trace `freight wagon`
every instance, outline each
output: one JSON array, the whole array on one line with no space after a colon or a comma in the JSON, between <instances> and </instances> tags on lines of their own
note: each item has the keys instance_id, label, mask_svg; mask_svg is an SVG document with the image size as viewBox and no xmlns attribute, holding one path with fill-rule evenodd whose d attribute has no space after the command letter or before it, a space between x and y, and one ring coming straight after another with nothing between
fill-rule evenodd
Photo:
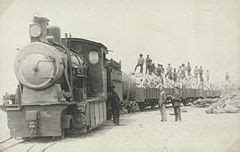
<instances>
[{"instance_id":1,"label":"freight wagon","mask_svg":"<svg viewBox=\"0 0 240 152\"><path fill-rule=\"evenodd\" d=\"M161 90L158 88L136 88L135 91L135 101L138 103L140 110L144 110L146 106L151 106L151 108L154 108L158 103L160 92ZM221 93L221 91L219 90L208 90L198 89L186 88L182 87L181 89L180 87L180 94L182 103L185 105L193 100L200 98L215 98L220 97ZM171 96L173 96L174 90L173 88L164 88L167 98L167 103L170 104L171 102Z\"/></svg>"}]
</instances>

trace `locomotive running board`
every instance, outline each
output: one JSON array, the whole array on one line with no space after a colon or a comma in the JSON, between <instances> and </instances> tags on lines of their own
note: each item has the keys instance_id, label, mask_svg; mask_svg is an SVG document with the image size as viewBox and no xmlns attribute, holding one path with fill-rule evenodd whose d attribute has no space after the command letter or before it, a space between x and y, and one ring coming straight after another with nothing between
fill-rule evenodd
<instances>
[{"instance_id":1,"label":"locomotive running board","mask_svg":"<svg viewBox=\"0 0 240 152\"><path fill-rule=\"evenodd\" d=\"M21 106L17 105L0 105L0 109L2 109L4 111L19 111L23 108Z\"/></svg>"}]
</instances>

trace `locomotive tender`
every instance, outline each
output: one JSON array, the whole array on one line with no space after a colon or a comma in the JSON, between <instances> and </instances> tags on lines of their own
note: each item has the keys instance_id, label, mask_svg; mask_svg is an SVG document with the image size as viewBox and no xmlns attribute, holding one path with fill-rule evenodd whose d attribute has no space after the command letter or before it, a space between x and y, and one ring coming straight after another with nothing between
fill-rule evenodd
<instances>
[{"instance_id":1,"label":"locomotive tender","mask_svg":"<svg viewBox=\"0 0 240 152\"><path fill-rule=\"evenodd\" d=\"M48 26L49 19L43 17L34 17L29 29L31 43L25 46L17 55L15 60L14 69L17 78L19 82L14 99L12 104L7 104L0 107L7 113L8 121L8 125L11 137L36 137L45 136L64 137L65 133L84 133L100 125L108 119L110 119L110 112L111 108L108 99L108 94L112 85L116 87L119 96L122 100L122 82L121 63L105 58L108 52L107 47L100 43L78 38L72 38L65 33L65 38L61 38L60 28L55 26Z\"/></svg>"}]
</instances>

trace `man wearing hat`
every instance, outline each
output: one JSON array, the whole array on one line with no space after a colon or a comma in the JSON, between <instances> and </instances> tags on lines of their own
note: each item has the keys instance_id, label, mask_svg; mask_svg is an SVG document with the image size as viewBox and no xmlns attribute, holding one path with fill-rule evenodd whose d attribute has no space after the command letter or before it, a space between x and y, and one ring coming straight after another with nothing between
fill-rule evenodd
<instances>
[{"instance_id":1,"label":"man wearing hat","mask_svg":"<svg viewBox=\"0 0 240 152\"><path fill-rule=\"evenodd\" d=\"M115 90L115 86L112 86L112 90L110 91L112 91L110 95L111 106L112 108L113 122L117 125L119 125L120 109L120 99L116 91Z\"/></svg>"},{"instance_id":2,"label":"man wearing hat","mask_svg":"<svg viewBox=\"0 0 240 152\"><path fill-rule=\"evenodd\" d=\"M161 121L167 121L166 110L165 104L166 102L166 94L164 90L164 87L160 86L160 89L161 93L160 91L159 101L159 105L161 116Z\"/></svg>"},{"instance_id":3,"label":"man wearing hat","mask_svg":"<svg viewBox=\"0 0 240 152\"><path fill-rule=\"evenodd\" d=\"M144 59L142 54L140 54L139 57L138 62L135 68L135 71L138 69L136 68L140 66L140 72L143 73L143 69Z\"/></svg>"},{"instance_id":4,"label":"man wearing hat","mask_svg":"<svg viewBox=\"0 0 240 152\"><path fill-rule=\"evenodd\" d=\"M174 89L173 99L172 102L174 110L175 120L176 121L180 120L181 122L181 118L180 103L180 92L179 88L180 90L179 86L175 86Z\"/></svg>"}]
</instances>

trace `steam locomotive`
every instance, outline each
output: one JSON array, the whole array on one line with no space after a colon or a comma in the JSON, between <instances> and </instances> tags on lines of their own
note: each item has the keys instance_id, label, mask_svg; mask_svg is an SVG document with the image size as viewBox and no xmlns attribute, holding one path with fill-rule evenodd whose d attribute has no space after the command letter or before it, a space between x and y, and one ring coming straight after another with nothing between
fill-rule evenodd
<instances>
[{"instance_id":1,"label":"steam locomotive","mask_svg":"<svg viewBox=\"0 0 240 152\"><path fill-rule=\"evenodd\" d=\"M112 85L114 85L122 101L122 80L121 63L117 62L112 59L107 59L106 55L108 52L107 47L100 43L78 38L72 38L71 35L65 34L65 38L61 38L60 28L56 26L48 26L49 19L42 17L34 17L33 22L29 28L31 43L25 46L17 55L15 59L14 68L15 74L19 82L15 94L12 98L12 104L6 104L0 107L7 113L8 121L8 125L11 137L38 137L43 136L64 137L66 133L85 133L92 129L97 127L105 122L106 120L111 118L111 108L108 98L108 94L111 90Z\"/></svg>"}]
</instances>

